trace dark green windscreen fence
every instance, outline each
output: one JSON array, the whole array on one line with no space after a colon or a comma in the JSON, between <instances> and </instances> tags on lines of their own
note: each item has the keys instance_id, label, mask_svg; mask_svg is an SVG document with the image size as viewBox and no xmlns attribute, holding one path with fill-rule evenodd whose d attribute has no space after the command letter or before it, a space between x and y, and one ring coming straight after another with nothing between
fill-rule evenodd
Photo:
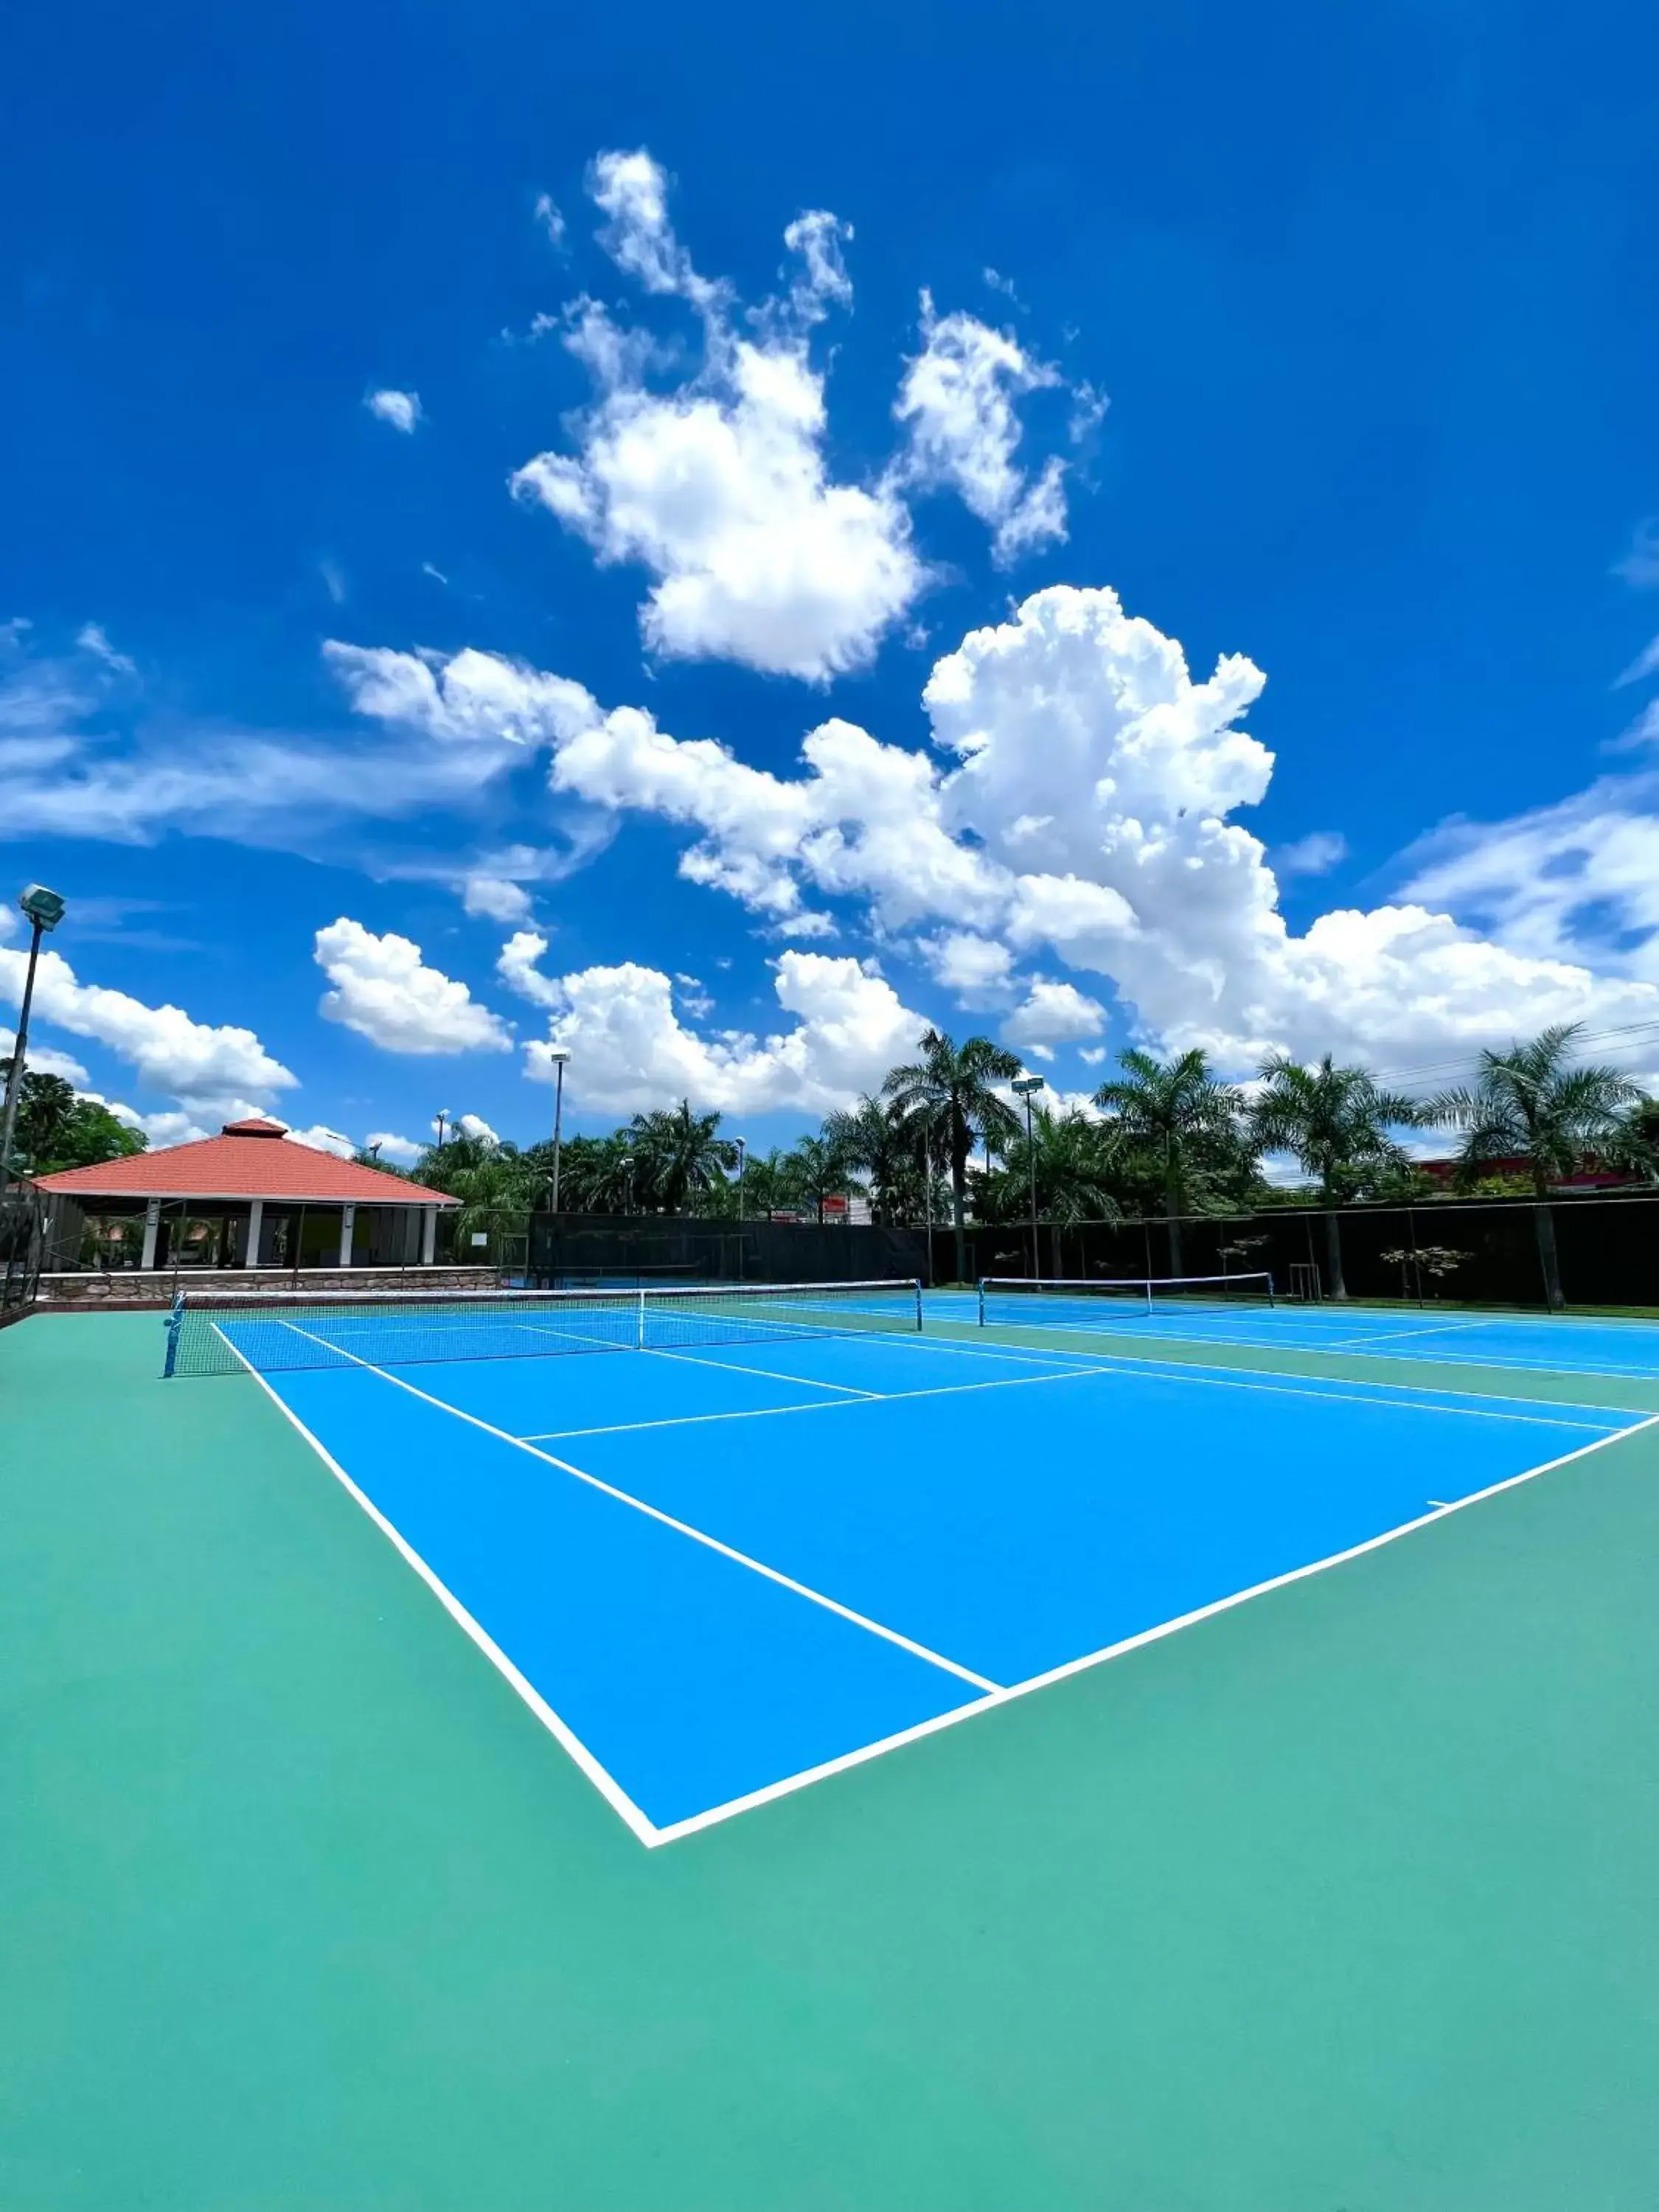
<instances>
[{"instance_id":1,"label":"dark green windscreen fence","mask_svg":"<svg viewBox=\"0 0 1659 2212\"><path fill-rule=\"evenodd\" d=\"M1547 1304L1535 1205L1527 1200L1439 1200L1411 1206L1354 1206L1334 1213L1303 1206L1265 1209L1252 1214L1184 1216L1174 1225L1164 1221L1037 1224L1036 1273L1041 1277L1079 1279L1271 1273L1279 1296L1332 1297L1338 1291L1330 1231L1334 1218L1343 1284L1352 1298L1539 1308ZM1659 1195L1600 1195L1558 1199L1550 1204L1564 1294L1569 1305L1659 1308ZM1032 1233L1030 1224L968 1229L966 1279L1032 1274ZM934 1280L956 1276L954 1238L938 1228L933 1234Z\"/></svg>"}]
</instances>

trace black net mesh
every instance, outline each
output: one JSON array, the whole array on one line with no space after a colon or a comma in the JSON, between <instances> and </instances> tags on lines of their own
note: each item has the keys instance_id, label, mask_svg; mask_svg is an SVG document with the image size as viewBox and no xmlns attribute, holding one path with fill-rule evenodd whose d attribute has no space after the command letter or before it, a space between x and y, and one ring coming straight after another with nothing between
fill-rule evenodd
<instances>
[{"instance_id":1,"label":"black net mesh","mask_svg":"<svg viewBox=\"0 0 1659 2212\"><path fill-rule=\"evenodd\" d=\"M692 1349L746 1342L787 1341L804 1336L918 1330L921 1326L921 1288L914 1281L467 1293L185 1293L174 1306L168 1330L167 1374L189 1376L359 1366L391 1367L453 1360L538 1358L603 1351Z\"/></svg>"}]
</instances>

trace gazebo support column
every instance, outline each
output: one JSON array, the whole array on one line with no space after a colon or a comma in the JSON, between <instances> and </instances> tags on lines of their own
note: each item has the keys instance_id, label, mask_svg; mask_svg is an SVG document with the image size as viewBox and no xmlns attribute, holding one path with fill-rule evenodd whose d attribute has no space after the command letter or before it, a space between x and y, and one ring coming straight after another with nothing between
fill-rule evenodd
<instances>
[{"instance_id":1,"label":"gazebo support column","mask_svg":"<svg viewBox=\"0 0 1659 2212\"><path fill-rule=\"evenodd\" d=\"M341 1212L341 1230L338 1263L343 1267L349 1267L353 1262L353 1249L356 1213L356 1210L355 1201L347 1201L343 1204Z\"/></svg>"},{"instance_id":2,"label":"gazebo support column","mask_svg":"<svg viewBox=\"0 0 1659 2212\"><path fill-rule=\"evenodd\" d=\"M421 1261L423 1266L431 1266L434 1263L437 1215L437 1207L422 1208L422 1222Z\"/></svg>"},{"instance_id":3,"label":"gazebo support column","mask_svg":"<svg viewBox=\"0 0 1659 2212\"><path fill-rule=\"evenodd\" d=\"M262 1239L264 1198L255 1197L251 1200L244 1265L253 1269L259 1265L259 1255Z\"/></svg>"},{"instance_id":4,"label":"gazebo support column","mask_svg":"<svg viewBox=\"0 0 1659 2212\"><path fill-rule=\"evenodd\" d=\"M161 1218L161 1200L158 1196L147 1200L143 1220L143 1231L140 1266L147 1270L155 1268Z\"/></svg>"}]
</instances>

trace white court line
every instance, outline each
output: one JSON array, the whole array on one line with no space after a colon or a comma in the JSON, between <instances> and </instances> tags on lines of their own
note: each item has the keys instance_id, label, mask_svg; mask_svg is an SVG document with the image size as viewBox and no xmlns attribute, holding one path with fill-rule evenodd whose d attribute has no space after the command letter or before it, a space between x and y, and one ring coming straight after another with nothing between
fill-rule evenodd
<instances>
[{"instance_id":1,"label":"white court line","mask_svg":"<svg viewBox=\"0 0 1659 2212\"><path fill-rule=\"evenodd\" d=\"M1438 1364L1458 1364L1570 1378L1631 1380L1659 1384L1659 1364L1649 1366L1547 1366L1531 1360L1492 1354L1470 1355L1453 1352L1437 1355ZM1361 1347L1355 1344L1345 1348L1305 1341L1277 1345L1270 1336L1194 1335L1159 1329L1165 1340L1212 1347L1333 1354L1340 1357L1358 1356ZM1126 1332L1101 1324L1072 1326L1066 1333L1121 1338ZM1586 1327L1598 1324L1571 1318L1574 1326ZM1416 1356L1381 1354L1380 1358L1397 1357L1407 1361ZM1645 1324L1623 1322L1617 1326L1635 1328ZM994 1323L994 1328L1021 1324ZM1024 1324L1027 1327L1054 1324Z\"/></svg>"},{"instance_id":2,"label":"white court line","mask_svg":"<svg viewBox=\"0 0 1659 2212\"><path fill-rule=\"evenodd\" d=\"M777 1415L845 1409L860 1402L885 1404L918 1399L929 1399L1068 1380L1109 1378L1110 1369L1097 1365L1035 1376L1015 1376L991 1382L938 1386L920 1389L863 1395L862 1399L820 1400L792 1406L751 1408L686 1415L550 1432L532 1432L520 1441L540 1442L683 1426L717 1421L765 1419ZM749 1373L762 1374L766 1370L743 1370Z\"/></svg>"},{"instance_id":3,"label":"white court line","mask_svg":"<svg viewBox=\"0 0 1659 2212\"><path fill-rule=\"evenodd\" d=\"M1453 1513L1474 1505L1603 1449L1620 1437L1632 1435L1659 1424L1657 1413L1631 1429L1604 1437L1321 1559L1274 1577L927 1721L895 1733L872 1744L659 1829L649 1840L654 1845L677 1841L1010 1703L1153 1643L1264 1595L1352 1561L1422 1528L1440 1524Z\"/></svg>"},{"instance_id":4,"label":"white court line","mask_svg":"<svg viewBox=\"0 0 1659 2212\"><path fill-rule=\"evenodd\" d=\"M1454 1322L1423 1325L1413 1328L1364 1333L1327 1340L1319 1348L1335 1349L1362 1348L1371 1344L1432 1335L1476 1334L1495 1325L1490 1320L1482 1319L1478 1321Z\"/></svg>"},{"instance_id":5,"label":"white court line","mask_svg":"<svg viewBox=\"0 0 1659 2212\"><path fill-rule=\"evenodd\" d=\"M1277 1589L1335 1567L1538 1477L1580 1460L1620 1439L1659 1425L1659 1413L1450 1503L1432 1502L1432 1511L1360 1543L1233 1594L1018 1683L998 1688L956 1709L672 1824L659 1827L646 1816L342 1468L270 1384L232 1345L231 1351L369 1516L434 1590L443 1604L647 1849L678 1841L776 1800L1152 1643ZM428 1395L359 1359L355 1363L423 1399ZM473 1419L432 1399L442 1409Z\"/></svg>"},{"instance_id":6,"label":"white court line","mask_svg":"<svg viewBox=\"0 0 1659 2212\"><path fill-rule=\"evenodd\" d=\"M1486 1402L1466 1406L1434 1402L1442 1397L1481 1398L1488 1394L1447 1391L1413 1398L1409 1385L1379 1383L1344 1390L1340 1380L1299 1375L1265 1376L1259 1370L1213 1368L1196 1363L1161 1363L1148 1356L1123 1355L1103 1359L1101 1371L1146 1370L1160 1379L1368 1405L1563 1427L1606 1429L1607 1425L1570 1420L1555 1414L1502 1412ZM1010 1362L1023 1359L1060 1363L1067 1355L1013 1349L996 1350L919 1336L859 1340ZM1629 1412L1636 1409L1581 1407L1577 1410ZM1535 1401L1510 1399L1507 1405L1529 1404ZM1553 1405L1559 1401L1540 1400L1539 1404ZM1317 1385L1310 1389L1297 1387L1304 1383Z\"/></svg>"},{"instance_id":7,"label":"white court line","mask_svg":"<svg viewBox=\"0 0 1659 2212\"><path fill-rule=\"evenodd\" d=\"M423 1390L367 1360L313 1336L313 1340L389 1384L574 1478L601 1493L926 1662L988 1692L1000 1686L994 1681L702 1530L554 1455ZM290 1322L280 1324L307 1338L312 1334Z\"/></svg>"},{"instance_id":8,"label":"white court line","mask_svg":"<svg viewBox=\"0 0 1659 2212\"><path fill-rule=\"evenodd\" d=\"M661 1832L414 1548L354 1480L267 1380L215 1324L215 1332L354 1500L438 1598L441 1604L561 1745L582 1772L640 1841L651 1847L663 1839Z\"/></svg>"},{"instance_id":9,"label":"white court line","mask_svg":"<svg viewBox=\"0 0 1659 2212\"><path fill-rule=\"evenodd\" d=\"M1375 1402L1390 1402L1415 1389L1425 1399L1468 1398L1486 1401L1494 1398L1492 1392L1394 1382L1360 1382L1358 1378L1322 1376L1290 1370L1273 1370L1231 1367L1217 1363L1160 1361L1152 1353L1079 1353L1044 1352L1024 1347L981 1348L951 1338L903 1338L896 1340L902 1345L914 1342L928 1349L961 1351L964 1355L1000 1359L1061 1360L1087 1356L1115 1367L1148 1367L1171 1376L1221 1374L1306 1382L1322 1386L1312 1395L1325 1395L1345 1382L1382 1395ZM1539 1370L1520 1361L1507 1363L1520 1372L1555 1375L1567 1381L1599 1372L1607 1379L1638 1379L1659 1383L1659 1372L1646 1374L1632 1370L1626 1375L1607 1370ZM1504 1405L1569 1405L1577 1411L1642 1413L1642 1408L1601 1406L1595 1401L1538 1400L1504 1396ZM1196 1343L1210 1348L1229 1348L1228 1340L1176 1338L1169 1340ZM1278 1349L1251 1342L1230 1346L1240 1349ZM1459 1360L1450 1364L1494 1365L1498 1362ZM1289 1348L1318 1353L1318 1347L1304 1345ZM873 1339L884 1344L895 1340Z\"/></svg>"},{"instance_id":10,"label":"white court line","mask_svg":"<svg viewBox=\"0 0 1659 2212\"><path fill-rule=\"evenodd\" d=\"M725 1371L734 1371L769 1379L787 1380L802 1385L843 1393L853 1398L877 1399L885 1395L818 1378L788 1374L775 1370L758 1368L728 1360L708 1358L685 1352L647 1346L641 1348L652 1356L684 1361Z\"/></svg>"}]
</instances>

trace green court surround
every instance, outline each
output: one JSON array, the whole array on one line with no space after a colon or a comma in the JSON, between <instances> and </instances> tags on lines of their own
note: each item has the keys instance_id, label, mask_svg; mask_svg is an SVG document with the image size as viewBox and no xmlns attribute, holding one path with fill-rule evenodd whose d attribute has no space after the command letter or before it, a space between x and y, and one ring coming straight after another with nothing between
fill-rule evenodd
<instances>
[{"instance_id":1,"label":"green court surround","mask_svg":"<svg viewBox=\"0 0 1659 2212\"><path fill-rule=\"evenodd\" d=\"M6 2212L1649 2212L1659 2194L1659 1430L1636 1436L1351 1563L673 1846L643 1850L251 1382L161 1384L159 1318L41 1315L0 1334L0 1684L4 1732L0 2201ZM1659 1410L1659 1385L1203 1346L1162 1358Z\"/></svg>"}]
</instances>

